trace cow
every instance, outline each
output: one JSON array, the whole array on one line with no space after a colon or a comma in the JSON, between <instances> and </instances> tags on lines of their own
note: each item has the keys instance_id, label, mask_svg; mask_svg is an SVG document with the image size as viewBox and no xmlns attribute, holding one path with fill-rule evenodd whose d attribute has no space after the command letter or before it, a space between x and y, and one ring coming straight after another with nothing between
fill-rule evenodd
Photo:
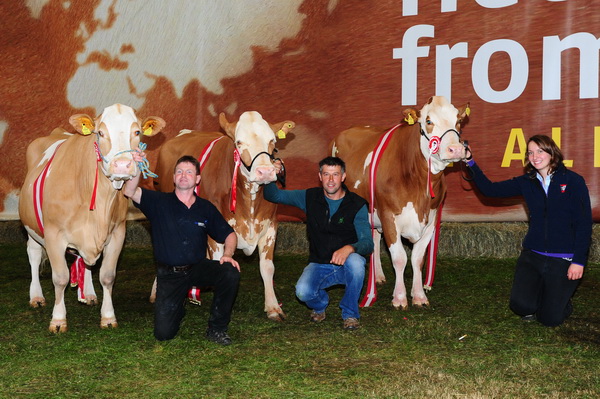
<instances>
[{"instance_id":1,"label":"cow","mask_svg":"<svg viewBox=\"0 0 600 399\"><path fill-rule=\"evenodd\" d=\"M86 266L85 299L88 304L96 303L89 268L103 255L98 277L103 288L100 324L102 328L116 328L117 324L111 297L116 271L117 260L123 245L126 227L126 218L129 201L120 191L125 181L137 175L139 167L133 160L130 152L138 147L142 135L151 136L160 132L165 126L164 120L158 117L149 117L141 122L132 108L118 103L104 109L101 115L94 119L84 114L75 114L68 120L78 134L69 133L61 128L55 128L49 136L37 138L28 146L26 154L27 172L20 194L19 203L20 218L28 234L27 250L32 276L30 288L30 305L34 307L45 306L45 300L39 280L39 266L45 252L51 265L55 296L55 301L49 329L53 333L67 332L66 306L64 300L64 291L70 279L65 256L66 251L77 254Z\"/></svg>"},{"instance_id":2,"label":"cow","mask_svg":"<svg viewBox=\"0 0 600 399\"><path fill-rule=\"evenodd\" d=\"M443 97L434 96L420 110L408 109L404 111L406 122L388 130L368 126L351 128L340 133L329 145L330 154L341 157L346 163L347 173L346 183L349 188L372 202L370 214L374 228L374 240L375 246L371 268L376 284L384 283L385 279L380 260L380 241L382 233L389 249L396 277L392 301L393 308L405 310L409 307L403 275L407 261L407 255L402 242L402 237L413 244L411 258L413 277L411 294L413 307L430 306L422 282L422 270L425 252L434 232L437 213L446 195L446 185L443 171L447 165L465 158L465 143L461 142L461 129L468 119L469 104L457 109ZM372 194L370 174L373 170L375 186ZM368 306L369 300L365 299L361 305ZM387 147L380 146L385 142Z\"/></svg>"},{"instance_id":3,"label":"cow","mask_svg":"<svg viewBox=\"0 0 600 399\"><path fill-rule=\"evenodd\" d=\"M236 232L238 239L238 247L247 255L251 255L258 246L260 270L264 285L265 297L265 311L269 320L282 321L286 317L276 297L273 284L274 268L273 258L277 226L276 205L264 199L262 185L272 182L277 179L273 163L277 136L282 138L294 128L294 122L288 121L272 124L267 123L257 111L243 112L236 123L230 123L223 112L219 117L220 124L225 133L182 130L179 135L163 144L160 149L156 167L155 189L166 192L173 190L173 172L176 161L183 155L192 155L198 157L202 166L199 194L213 203ZM213 259L219 259L223 252L223 245L209 239L207 255ZM151 302L155 296L156 281L151 296Z\"/></svg>"}]
</instances>

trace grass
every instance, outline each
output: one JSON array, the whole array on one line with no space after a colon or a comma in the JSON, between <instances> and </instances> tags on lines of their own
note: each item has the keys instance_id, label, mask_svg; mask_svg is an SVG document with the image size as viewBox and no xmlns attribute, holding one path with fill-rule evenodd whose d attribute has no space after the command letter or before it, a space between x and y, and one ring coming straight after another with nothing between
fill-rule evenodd
<instances>
[{"instance_id":1,"label":"grass","mask_svg":"<svg viewBox=\"0 0 600 399\"><path fill-rule=\"evenodd\" d=\"M281 324L267 320L263 310L263 289L255 257L237 256L242 265L242 282L229 331L235 343L228 347L219 347L204 338L211 292L203 293L203 307L189 306L180 333L174 340L161 343L153 339L153 307L147 300L154 275L150 250L128 248L123 251L113 296L119 329L101 330L99 308L77 304L75 292L67 288L68 333L56 335L47 332L52 308L33 309L28 306L29 271L24 244L0 245L0 327L0 397L7 398L333 398L367 397L372 398L595 398L600 396L600 314L600 275L595 264L590 266L574 300L575 313L563 326L548 329L536 323L523 323L506 308L515 260L439 258L436 280L429 296L431 308L394 311L390 305L393 275L389 262L384 264L389 283L379 288L378 300L373 307L362 310L362 329L352 332L342 331L339 307L342 289L330 290L332 303L326 320L319 324L308 323L308 310L294 298L294 284L306 262L305 256L280 254L276 258L276 291L289 318ZM49 266L41 275L46 300L53 303L54 297Z\"/></svg>"}]
</instances>

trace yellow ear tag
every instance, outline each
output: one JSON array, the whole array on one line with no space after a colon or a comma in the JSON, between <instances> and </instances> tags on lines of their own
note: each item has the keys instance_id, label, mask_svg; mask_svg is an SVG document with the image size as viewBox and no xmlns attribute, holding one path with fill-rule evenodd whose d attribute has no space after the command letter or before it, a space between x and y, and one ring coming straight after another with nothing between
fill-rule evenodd
<instances>
[{"instance_id":1,"label":"yellow ear tag","mask_svg":"<svg viewBox=\"0 0 600 399\"><path fill-rule=\"evenodd\" d=\"M413 125L415 122L412 116L412 115L409 114L405 119L405 120L409 125Z\"/></svg>"},{"instance_id":2,"label":"yellow ear tag","mask_svg":"<svg viewBox=\"0 0 600 399\"><path fill-rule=\"evenodd\" d=\"M470 107L466 107L465 112L467 116L470 116Z\"/></svg>"},{"instance_id":3,"label":"yellow ear tag","mask_svg":"<svg viewBox=\"0 0 600 399\"><path fill-rule=\"evenodd\" d=\"M286 133L281 128L277 133L277 137L280 139L285 139L286 137Z\"/></svg>"},{"instance_id":4,"label":"yellow ear tag","mask_svg":"<svg viewBox=\"0 0 600 399\"><path fill-rule=\"evenodd\" d=\"M152 133L152 127L150 127L146 128L143 132L143 135L150 136Z\"/></svg>"},{"instance_id":5,"label":"yellow ear tag","mask_svg":"<svg viewBox=\"0 0 600 399\"><path fill-rule=\"evenodd\" d=\"M82 132L84 135L88 135L92 133L91 132L89 128L84 124L82 126Z\"/></svg>"}]
</instances>

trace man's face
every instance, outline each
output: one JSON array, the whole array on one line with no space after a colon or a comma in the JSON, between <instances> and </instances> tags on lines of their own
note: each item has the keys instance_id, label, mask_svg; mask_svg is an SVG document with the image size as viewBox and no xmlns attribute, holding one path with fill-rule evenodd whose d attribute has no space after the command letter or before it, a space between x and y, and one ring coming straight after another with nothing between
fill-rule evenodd
<instances>
[{"instance_id":1,"label":"man's face","mask_svg":"<svg viewBox=\"0 0 600 399\"><path fill-rule=\"evenodd\" d=\"M346 177L346 174L342 172L341 166L338 165L334 166L324 165L319 175L321 181L325 192L329 197L336 196L340 192L342 184Z\"/></svg>"},{"instance_id":2,"label":"man's face","mask_svg":"<svg viewBox=\"0 0 600 399\"><path fill-rule=\"evenodd\" d=\"M190 189L194 189L200 181L201 176L196 173L196 167L192 163L186 162L182 162L176 166L174 174L174 183L176 188L182 190Z\"/></svg>"}]
</instances>

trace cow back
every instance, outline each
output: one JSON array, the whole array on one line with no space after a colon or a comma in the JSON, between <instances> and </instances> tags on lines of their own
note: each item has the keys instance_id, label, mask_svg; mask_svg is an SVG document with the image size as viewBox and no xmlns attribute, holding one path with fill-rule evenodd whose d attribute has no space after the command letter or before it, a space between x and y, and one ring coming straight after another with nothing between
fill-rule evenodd
<instances>
[{"instance_id":1,"label":"cow back","mask_svg":"<svg viewBox=\"0 0 600 399\"><path fill-rule=\"evenodd\" d=\"M427 187L428 165L420 150L420 131L418 125L400 125L392 134L387 146L381 154L375 177L375 208L388 210L396 214L400 214L407 203L412 202L420 220L426 220L431 209L436 209L445 195L446 189L443 173L430 176L435 198L431 198ZM375 127L354 127L340 133L330 145L332 151L337 150L336 154L346 162L347 175L346 184L350 189L366 199L370 199L370 166L373 159L374 151L383 135L389 130Z\"/></svg>"},{"instance_id":2,"label":"cow back","mask_svg":"<svg viewBox=\"0 0 600 399\"><path fill-rule=\"evenodd\" d=\"M27 154L28 171L21 191L19 209L21 220L28 230L35 233L34 237L43 244L46 239L59 240L68 247L77 250L88 265L93 265L99 256L115 226L125 223L128 201L119 191L114 189L111 183L98 168L97 156L94 146L94 136L71 135L58 128L51 135L37 139L28 146ZM44 235L40 230L36 220L34 208L34 183L52 156L50 149L54 149L54 155L47 173L43 188L43 199L41 211L44 228ZM91 205L95 206L95 210L90 210ZM91 201L95 194L95 202Z\"/></svg>"}]
</instances>

